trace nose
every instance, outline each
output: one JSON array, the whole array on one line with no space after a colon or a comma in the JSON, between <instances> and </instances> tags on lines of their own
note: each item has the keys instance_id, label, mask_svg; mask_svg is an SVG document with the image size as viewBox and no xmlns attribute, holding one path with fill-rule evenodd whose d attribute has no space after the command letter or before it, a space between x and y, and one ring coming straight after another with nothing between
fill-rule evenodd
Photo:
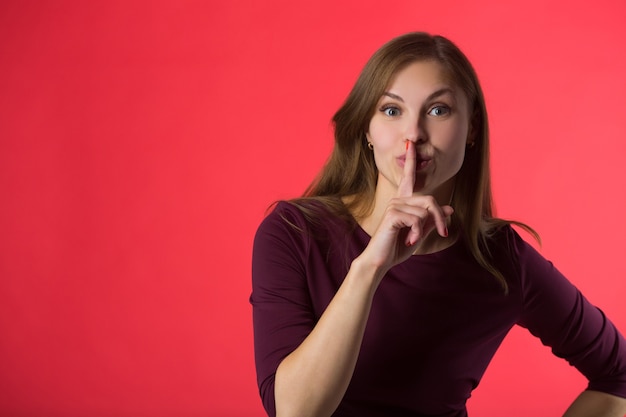
<instances>
[{"instance_id":1,"label":"nose","mask_svg":"<svg viewBox=\"0 0 626 417\"><path fill-rule=\"evenodd\" d=\"M405 134L405 139L409 140L417 144L421 143L426 142L428 137L426 132L425 123L424 119L420 117L416 117L411 120L409 120Z\"/></svg>"}]
</instances>

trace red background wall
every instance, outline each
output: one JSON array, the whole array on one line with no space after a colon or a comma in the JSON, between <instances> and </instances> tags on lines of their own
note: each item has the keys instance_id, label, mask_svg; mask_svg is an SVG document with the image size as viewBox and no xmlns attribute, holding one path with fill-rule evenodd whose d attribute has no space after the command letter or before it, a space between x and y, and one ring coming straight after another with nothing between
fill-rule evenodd
<instances>
[{"instance_id":1,"label":"red background wall","mask_svg":"<svg viewBox=\"0 0 626 417\"><path fill-rule=\"evenodd\" d=\"M458 43L475 65L484 86L492 123L494 187L499 215L529 222L544 238L543 252L625 332L626 328L625 198L626 104L626 4L621 0L597 0L590 6L533 0L511 5L501 1L447 2L345 2L165 1L4 1L0 5L0 416L263 416L255 385L249 303L251 242L256 228L272 200L297 196L320 168L331 148L330 118L345 96L369 55L389 38L414 29L444 34ZM556 416L586 384L582 378L526 332L514 328L470 402L470 412L477 416Z\"/></svg>"}]
</instances>

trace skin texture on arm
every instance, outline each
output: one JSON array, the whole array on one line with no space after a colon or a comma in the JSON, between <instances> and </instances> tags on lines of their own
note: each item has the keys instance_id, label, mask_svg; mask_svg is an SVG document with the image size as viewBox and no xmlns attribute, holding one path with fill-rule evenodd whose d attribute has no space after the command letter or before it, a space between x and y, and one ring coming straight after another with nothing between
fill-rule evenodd
<instances>
[{"instance_id":1,"label":"skin texture on arm","mask_svg":"<svg viewBox=\"0 0 626 417\"><path fill-rule=\"evenodd\" d=\"M596 391L588 390L581 393L572 404L565 413L563 417L622 417L626 415L626 399L609 394Z\"/></svg>"},{"instance_id":2,"label":"skin texture on arm","mask_svg":"<svg viewBox=\"0 0 626 417\"><path fill-rule=\"evenodd\" d=\"M348 386L355 366L369 313L373 295L377 286L378 276L365 268L359 261L355 260L343 284L311 333L298 348L283 360L277 369L275 381L275 391L276 411L278 417L300 416L330 416L339 404Z\"/></svg>"},{"instance_id":3,"label":"skin texture on arm","mask_svg":"<svg viewBox=\"0 0 626 417\"><path fill-rule=\"evenodd\" d=\"M397 195L389 205L377 230L364 252L354 260L343 283L313 330L300 345L279 364L275 378L275 392L276 412L278 417L330 416L336 409L344 396L355 368L372 302L376 289L388 269L409 258L414 250L413 245L435 228L441 236L447 235L446 219L453 211L451 207L434 205L432 198L413 195L415 164L415 149L413 143L407 142L407 154L403 178L398 188Z\"/></svg>"}]
</instances>

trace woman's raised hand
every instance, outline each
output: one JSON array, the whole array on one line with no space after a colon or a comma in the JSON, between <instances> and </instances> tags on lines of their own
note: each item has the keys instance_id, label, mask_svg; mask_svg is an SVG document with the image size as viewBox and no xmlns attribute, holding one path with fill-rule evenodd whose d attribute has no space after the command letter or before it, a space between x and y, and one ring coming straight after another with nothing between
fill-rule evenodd
<instances>
[{"instance_id":1,"label":"woman's raised hand","mask_svg":"<svg viewBox=\"0 0 626 417\"><path fill-rule=\"evenodd\" d=\"M454 211L450 206L440 206L434 197L426 195L413 195L416 167L416 150L413 142L407 140L407 150L403 173L396 196L389 202L379 226L363 254L370 263L384 274L390 268L408 259L415 250L414 245L428 235L435 227L440 236L444 237L448 235L446 220Z\"/></svg>"}]
</instances>

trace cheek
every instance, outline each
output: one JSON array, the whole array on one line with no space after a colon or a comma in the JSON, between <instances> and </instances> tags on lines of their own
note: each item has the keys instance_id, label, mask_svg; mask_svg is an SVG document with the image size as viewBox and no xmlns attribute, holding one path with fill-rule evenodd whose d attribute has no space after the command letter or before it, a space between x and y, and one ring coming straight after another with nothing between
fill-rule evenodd
<instances>
[{"instance_id":1,"label":"cheek","mask_svg":"<svg viewBox=\"0 0 626 417\"><path fill-rule=\"evenodd\" d=\"M395 142L395 135L393 131L389 129L384 127L377 123L370 123L369 130L367 136L368 140L374 145L375 150L380 151L387 150L392 148Z\"/></svg>"},{"instance_id":2,"label":"cheek","mask_svg":"<svg viewBox=\"0 0 626 417\"><path fill-rule=\"evenodd\" d=\"M394 140L392 132L382 126L374 121L372 121L369 126L369 130L366 135L368 142L373 143L373 151L374 161L377 168L379 170L388 164L389 155L393 155Z\"/></svg>"},{"instance_id":3,"label":"cheek","mask_svg":"<svg viewBox=\"0 0 626 417\"><path fill-rule=\"evenodd\" d=\"M449 162L454 171L458 172L462 165L465 157L467 137L468 132L467 129L459 129L450 135L450 141L448 144L450 158Z\"/></svg>"},{"instance_id":4,"label":"cheek","mask_svg":"<svg viewBox=\"0 0 626 417\"><path fill-rule=\"evenodd\" d=\"M465 148L464 146L459 150L457 151L451 164L455 173L458 173L464 161L465 155Z\"/></svg>"}]
</instances>

